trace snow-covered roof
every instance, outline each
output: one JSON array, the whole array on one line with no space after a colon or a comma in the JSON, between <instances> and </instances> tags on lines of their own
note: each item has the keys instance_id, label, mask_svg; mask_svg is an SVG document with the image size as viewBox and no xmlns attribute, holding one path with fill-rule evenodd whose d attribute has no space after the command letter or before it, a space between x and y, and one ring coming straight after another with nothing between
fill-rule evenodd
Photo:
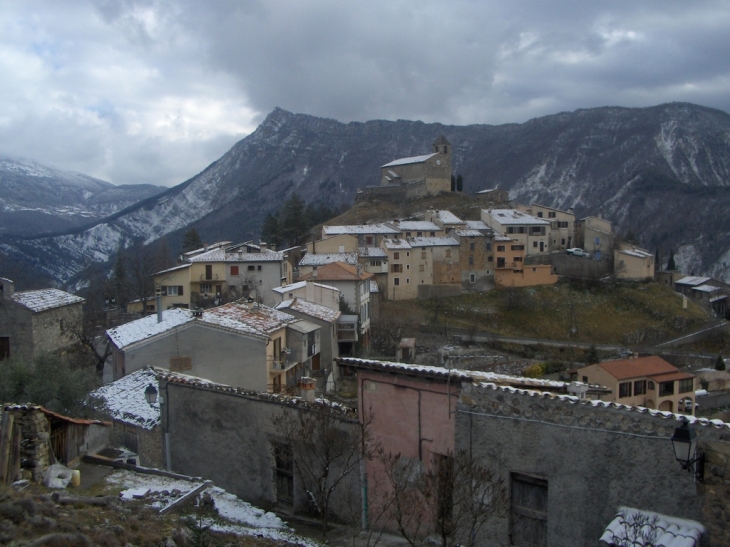
<instances>
[{"instance_id":1,"label":"snow-covered roof","mask_svg":"<svg viewBox=\"0 0 730 547\"><path fill-rule=\"evenodd\" d=\"M709 299L709 302L714 302L719 301L725 299L727 299L727 295L718 295L720 296L716 296Z\"/></svg>"},{"instance_id":2,"label":"snow-covered roof","mask_svg":"<svg viewBox=\"0 0 730 547\"><path fill-rule=\"evenodd\" d=\"M82 298L58 289L43 289L36 290L17 292L13 294L12 300L36 313L73 304L79 304L86 301Z\"/></svg>"},{"instance_id":3,"label":"snow-covered roof","mask_svg":"<svg viewBox=\"0 0 730 547\"><path fill-rule=\"evenodd\" d=\"M123 377L96 390L89 395L93 398L98 398L104 403L104 408L100 409L114 420L122 422L149 430L160 424L160 403L148 404L145 395L145 390L151 384L159 391L159 382L153 370L148 368L143 368Z\"/></svg>"},{"instance_id":4,"label":"snow-covered roof","mask_svg":"<svg viewBox=\"0 0 730 547\"><path fill-rule=\"evenodd\" d=\"M459 246L459 242L455 239L451 237L414 237L409 240L411 247L441 246Z\"/></svg>"},{"instance_id":5,"label":"snow-covered roof","mask_svg":"<svg viewBox=\"0 0 730 547\"><path fill-rule=\"evenodd\" d=\"M512 238L502 234L495 234L494 239L494 241L501 242L507 242L512 241Z\"/></svg>"},{"instance_id":6,"label":"snow-covered roof","mask_svg":"<svg viewBox=\"0 0 730 547\"><path fill-rule=\"evenodd\" d=\"M200 322L227 328L238 332L247 334L268 335L299 320L295 317L267 306L255 304L250 305L235 302L204 310Z\"/></svg>"},{"instance_id":7,"label":"snow-covered roof","mask_svg":"<svg viewBox=\"0 0 730 547\"><path fill-rule=\"evenodd\" d=\"M447 210L436 210L435 213L438 220L444 224L463 224L464 222L454 214Z\"/></svg>"},{"instance_id":8,"label":"snow-covered roof","mask_svg":"<svg viewBox=\"0 0 730 547\"><path fill-rule=\"evenodd\" d=\"M478 230L468 229L464 230L456 230L453 232L460 237L484 237L484 234Z\"/></svg>"},{"instance_id":9,"label":"snow-covered roof","mask_svg":"<svg viewBox=\"0 0 730 547\"><path fill-rule=\"evenodd\" d=\"M194 250L183 253L183 256L188 257L192 256L209 251L209 250L224 247L230 244L230 241L223 241L217 242Z\"/></svg>"},{"instance_id":10,"label":"snow-covered roof","mask_svg":"<svg viewBox=\"0 0 730 547\"><path fill-rule=\"evenodd\" d=\"M302 281L294 283L284 286L277 287L272 289L273 291L278 293L283 294L287 292L298 290L302 288L306 287L306 281Z\"/></svg>"},{"instance_id":11,"label":"snow-covered roof","mask_svg":"<svg viewBox=\"0 0 730 547\"><path fill-rule=\"evenodd\" d=\"M320 279L331 282L336 281L362 281L371 278L374 274L367 272L363 272L361 268L340 262L334 262L318 268L317 270L300 276L301 279Z\"/></svg>"},{"instance_id":12,"label":"snow-covered roof","mask_svg":"<svg viewBox=\"0 0 730 547\"><path fill-rule=\"evenodd\" d=\"M357 253L311 253L304 256L299 263L299 267L306 266L321 266L336 262L342 262L351 265L356 265L358 260Z\"/></svg>"},{"instance_id":13,"label":"snow-covered roof","mask_svg":"<svg viewBox=\"0 0 730 547\"><path fill-rule=\"evenodd\" d=\"M441 227L434 223L430 221L399 221L398 226L401 231L440 231Z\"/></svg>"},{"instance_id":14,"label":"snow-covered roof","mask_svg":"<svg viewBox=\"0 0 730 547\"><path fill-rule=\"evenodd\" d=\"M228 251L224 249L214 249L209 251L187 259L191 262L231 262L235 263L246 262L279 262L284 260L284 253L267 249L256 252L246 252Z\"/></svg>"},{"instance_id":15,"label":"snow-covered roof","mask_svg":"<svg viewBox=\"0 0 730 547\"><path fill-rule=\"evenodd\" d=\"M155 273L154 275L158 275L180 270L188 268L189 268L193 265L190 263L186 263L181 265L180 265L164 270Z\"/></svg>"},{"instance_id":16,"label":"snow-covered roof","mask_svg":"<svg viewBox=\"0 0 730 547\"><path fill-rule=\"evenodd\" d=\"M643 259L650 258L654 255L649 252L636 249L632 249L630 250L619 250L618 253Z\"/></svg>"},{"instance_id":17,"label":"snow-covered roof","mask_svg":"<svg viewBox=\"0 0 730 547\"><path fill-rule=\"evenodd\" d=\"M490 216L502 225L550 225L549 221L536 217L515 209L491 209L487 211Z\"/></svg>"},{"instance_id":18,"label":"snow-covered roof","mask_svg":"<svg viewBox=\"0 0 730 547\"><path fill-rule=\"evenodd\" d=\"M323 235L334 235L351 234L355 235L382 234L398 234L400 231L386 223L379 223L381 224L361 225L355 225L323 226Z\"/></svg>"},{"instance_id":19,"label":"snow-covered roof","mask_svg":"<svg viewBox=\"0 0 730 547\"><path fill-rule=\"evenodd\" d=\"M362 258L386 258L387 254L382 248L378 247L360 247L358 250L359 256Z\"/></svg>"},{"instance_id":20,"label":"snow-covered roof","mask_svg":"<svg viewBox=\"0 0 730 547\"><path fill-rule=\"evenodd\" d=\"M150 315L113 328L106 331L107 335L115 345L116 347L120 349L140 341L145 340L187 323L193 320L193 315L190 310L174 308L162 311L162 322L157 322L157 314Z\"/></svg>"},{"instance_id":21,"label":"snow-covered roof","mask_svg":"<svg viewBox=\"0 0 730 547\"><path fill-rule=\"evenodd\" d=\"M693 286L698 286L704 284L712 278L707 277L691 276L687 276L674 282L675 284Z\"/></svg>"},{"instance_id":22,"label":"snow-covered roof","mask_svg":"<svg viewBox=\"0 0 730 547\"><path fill-rule=\"evenodd\" d=\"M648 546L657 547L693 547L700 544L701 537L706 531L704 526L696 521L668 516L657 513L626 507L620 507L617 515L606 528L599 540L613 546L621 538L631 538L631 546L640 547ZM641 527L642 534L632 534L631 530Z\"/></svg>"},{"instance_id":23,"label":"snow-covered roof","mask_svg":"<svg viewBox=\"0 0 730 547\"><path fill-rule=\"evenodd\" d=\"M468 229L479 230L488 230L489 228L483 221L479 220L468 220L466 221L465 222L466 226Z\"/></svg>"},{"instance_id":24,"label":"snow-covered roof","mask_svg":"<svg viewBox=\"0 0 730 547\"><path fill-rule=\"evenodd\" d=\"M276 306L276 310L290 310L331 323L337 321L341 314L340 310L335 310L326 306L314 303L298 298L291 300L287 300Z\"/></svg>"},{"instance_id":25,"label":"snow-covered roof","mask_svg":"<svg viewBox=\"0 0 730 547\"><path fill-rule=\"evenodd\" d=\"M398 159L386 164L381 166L381 168L392 167L408 164L419 163L423 162L438 154L434 153L430 154L417 156Z\"/></svg>"},{"instance_id":26,"label":"snow-covered roof","mask_svg":"<svg viewBox=\"0 0 730 547\"><path fill-rule=\"evenodd\" d=\"M719 287L707 284L704 284L699 286L693 287L693 290L708 293L715 292L722 289Z\"/></svg>"},{"instance_id":27,"label":"snow-covered roof","mask_svg":"<svg viewBox=\"0 0 730 547\"><path fill-rule=\"evenodd\" d=\"M386 249L396 250L399 249L410 249L411 245L404 239L386 239L382 242Z\"/></svg>"}]
</instances>

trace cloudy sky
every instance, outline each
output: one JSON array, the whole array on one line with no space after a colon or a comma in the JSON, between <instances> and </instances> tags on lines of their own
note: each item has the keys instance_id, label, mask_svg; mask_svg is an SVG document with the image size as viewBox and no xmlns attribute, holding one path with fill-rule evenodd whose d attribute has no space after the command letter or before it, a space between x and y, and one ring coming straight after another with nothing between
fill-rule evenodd
<instances>
[{"instance_id":1,"label":"cloudy sky","mask_svg":"<svg viewBox=\"0 0 730 547\"><path fill-rule=\"evenodd\" d=\"M80 171L118 184L147 183L172 186L196 174L256 127L274 107L345 121L416 119L454 124L523 122L531 118L567 110L608 105L644 107L670 101L687 101L730 111L730 1L642 0L601 2L592 0L372 0L368 2L341 0L4 0L0 6L0 153L29 158L63 169Z\"/></svg>"}]
</instances>

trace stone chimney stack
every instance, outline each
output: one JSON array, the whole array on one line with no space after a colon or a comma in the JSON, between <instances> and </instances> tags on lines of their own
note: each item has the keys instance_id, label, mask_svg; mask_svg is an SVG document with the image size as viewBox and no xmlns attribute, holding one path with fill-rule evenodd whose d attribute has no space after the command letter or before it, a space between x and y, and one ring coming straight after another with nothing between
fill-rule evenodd
<instances>
[{"instance_id":1,"label":"stone chimney stack","mask_svg":"<svg viewBox=\"0 0 730 547\"><path fill-rule=\"evenodd\" d=\"M262 241L259 243L260 249L263 253L264 252L267 250L267 243L263 241Z\"/></svg>"},{"instance_id":2,"label":"stone chimney stack","mask_svg":"<svg viewBox=\"0 0 730 547\"><path fill-rule=\"evenodd\" d=\"M307 401L312 402L316 399L316 395L315 391L316 383L314 379L310 377L301 377L299 380L299 384L300 396L303 400Z\"/></svg>"},{"instance_id":3,"label":"stone chimney stack","mask_svg":"<svg viewBox=\"0 0 730 547\"><path fill-rule=\"evenodd\" d=\"M14 282L6 278L0 278L0 298L11 299L14 293Z\"/></svg>"}]
</instances>

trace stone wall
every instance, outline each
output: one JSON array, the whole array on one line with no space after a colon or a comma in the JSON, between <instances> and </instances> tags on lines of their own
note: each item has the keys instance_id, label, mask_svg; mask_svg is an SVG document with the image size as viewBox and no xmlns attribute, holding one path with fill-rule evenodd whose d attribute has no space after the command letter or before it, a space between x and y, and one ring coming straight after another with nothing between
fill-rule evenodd
<instances>
[{"instance_id":1,"label":"stone wall","mask_svg":"<svg viewBox=\"0 0 730 547\"><path fill-rule=\"evenodd\" d=\"M41 482L45 471L51 462L50 431L50 425L45 415L39 407L22 405L5 407L4 411L14 416L15 426L20 428L21 440L20 446L22 474L26 474L30 479L36 482Z\"/></svg>"},{"instance_id":2,"label":"stone wall","mask_svg":"<svg viewBox=\"0 0 730 547\"><path fill-rule=\"evenodd\" d=\"M517 473L547 481L547 544L552 545L596 545L605 527L614 517L619 506L626 506L699 521L708 528L709 545L730 546L730 530L727 526L730 500L730 427L700 419L696 424L701 448L707 456L705 483L700 483L675 460L670 439L679 422L677 415L604 403L578 402L571 398L537 394L508 388L465 386L457 409L456 448L469 451L475 458L491 467L508 485ZM505 516L492 521L480 534L498 544L509 544L509 517Z\"/></svg>"},{"instance_id":3,"label":"stone wall","mask_svg":"<svg viewBox=\"0 0 730 547\"><path fill-rule=\"evenodd\" d=\"M587 259L562 253L558 253L549 257L552 264L554 273L565 277L579 279L596 280L601 279L612 273L612 263L609 256L600 260Z\"/></svg>"},{"instance_id":4,"label":"stone wall","mask_svg":"<svg viewBox=\"0 0 730 547\"><path fill-rule=\"evenodd\" d=\"M458 284L440 284L438 285L417 285L418 297L419 299L440 298L444 298L462 295L462 286Z\"/></svg>"},{"instance_id":5,"label":"stone wall","mask_svg":"<svg viewBox=\"0 0 730 547\"><path fill-rule=\"evenodd\" d=\"M160 380L160 394L162 398L163 442L166 435L172 471L213 480L218 485L248 502L267 508L276 504L277 496L275 482L274 443L285 443L273 421L284 412L306 411L306 404L293 405L291 398L269 394L259 394L213 384ZM343 498L360 504L360 478L357 472L345 478L340 494ZM308 498L300 484L294 480L294 511L303 511L308 505ZM333 505L333 512L341 518L348 518L347 504L341 500ZM357 422L342 421L345 430Z\"/></svg>"}]
</instances>

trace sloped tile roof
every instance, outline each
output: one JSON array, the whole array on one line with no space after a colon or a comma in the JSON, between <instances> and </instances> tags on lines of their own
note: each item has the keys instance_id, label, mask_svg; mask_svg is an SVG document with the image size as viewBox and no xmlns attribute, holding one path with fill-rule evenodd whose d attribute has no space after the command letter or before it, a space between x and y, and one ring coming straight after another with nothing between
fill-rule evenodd
<instances>
[{"instance_id":1,"label":"sloped tile roof","mask_svg":"<svg viewBox=\"0 0 730 547\"><path fill-rule=\"evenodd\" d=\"M438 154L432 153L430 154L417 156L398 159L386 164L382 165L381 168L392 167L409 164L418 163L422 163L434 156Z\"/></svg>"},{"instance_id":2,"label":"sloped tile roof","mask_svg":"<svg viewBox=\"0 0 730 547\"><path fill-rule=\"evenodd\" d=\"M106 385L94 391L89 395L93 398L99 398L105 407L101 410L114 420L143 428L149 430L160 424L160 405L159 401L153 404L148 403L145 396L145 389L151 384L159 391L159 382L154 372L148 368L143 368Z\"/></svg>"},{"instance_id":3,"label":"sloped tile roof","mask_svg":"<svg viewBox=\"0 0 730 547\"><path fill-rule=\"evenodd\" d=\"M648 356L635 359L608 361L597 364L603 369L616 379L620 380L639 377L655 376L661 374L678 372L677 368L658 356Z\"/></svg>"},{"instance_id":4,"label":"sloped tile roof","mask_svg":"<svg viewBox=\"0 0 730 547\"><path fill-rule=\"evenodd\" d=\"M13 301L27 308L36 313L73 304L83 303L85 299L58 289L42 289L14 293L12 297Z\"/></svg>"}]
</instances>

